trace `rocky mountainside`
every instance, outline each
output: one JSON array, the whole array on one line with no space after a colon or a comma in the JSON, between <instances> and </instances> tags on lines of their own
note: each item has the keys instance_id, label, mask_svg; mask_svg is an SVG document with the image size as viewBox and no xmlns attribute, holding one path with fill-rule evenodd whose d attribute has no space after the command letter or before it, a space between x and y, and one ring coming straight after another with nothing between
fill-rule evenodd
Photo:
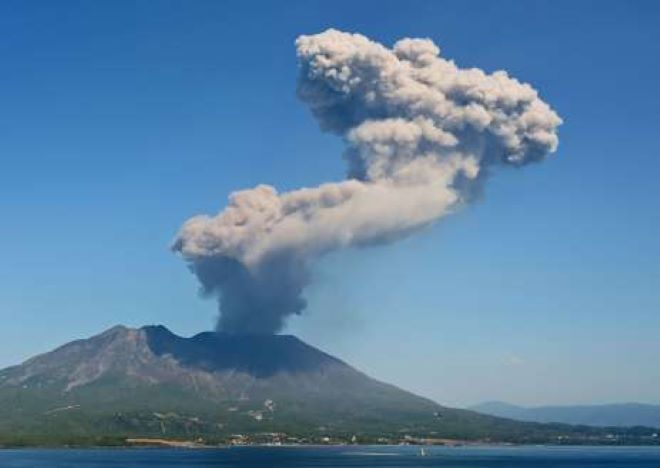
<instances>
[{"instance_id":1,"label":"rocky mountainside","mask_svg":"<svg viewBox=\"0 0 660 468\"><path fill-rule=\"evenodd\" d=\"M265 400L283 404L281 411L292 411L293 407L323 405L331 403L334 411L340 413L345 409L353 415L362 405L375 416L381 411L431 414L439 407L435 403L370 378L342 362L304 343L293 336L279 335L232 335L209 332L201 333L191 338L181 338L160 325L134 329L118 326L90 339L75 341L50 352L31 359L21 365L0 371L0 388L20 393L23 398L33 394L43 404L77 405L83 410L83 402L92 401L88 411L98 411L104 407L161 410L170 408L193 409L202 404L241 406L260 412ZM142 394L151 396L144 399L137 399Z\"/></svg>"},{"instance_id":2,"label":"rocky mountainside","mask_svg":"<svg viewBox=\"0 0 660 468\"><path fill-rule=\"evenodd\" d=\"M162 326L151 326L135 329L118 326L92 338L75 341L13 367L0 371L0 442L68 441L97 440L103 437L152 437L221 440L230 434L276 432L303 435L338 435L357 434L365 437L414 435L468 439L544 441L560 435L585 433L574 428L515 422L469 411L449 408L371 378L343 362L304 343L291 335L235 335L207 332L188 338L179 337Z\"/></svg>"}]
</instances>

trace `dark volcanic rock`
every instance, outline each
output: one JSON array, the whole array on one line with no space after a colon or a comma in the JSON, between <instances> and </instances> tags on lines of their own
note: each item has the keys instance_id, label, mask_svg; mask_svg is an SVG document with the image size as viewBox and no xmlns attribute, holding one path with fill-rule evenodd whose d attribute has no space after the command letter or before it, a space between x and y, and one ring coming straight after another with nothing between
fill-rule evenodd
<instances>
[{"instance_id":1,"label":"dark volcanic rock","mask_svg":"<svg viewBox=\"0 0 660 468\"><path fill-rule=\"evenodd\" d=\"M183 365L211 372L233 370L246 373L256 377L267 377L279 373L301 373L321 370L333 366L347 366L343 362L306 344L294 336L288 335L240 335L211 332L204 332L187 339L177 336L162 326L149 326L142 329L146 335L150 350L159 356L169 355Z\"/></svg>"}]
</instances>

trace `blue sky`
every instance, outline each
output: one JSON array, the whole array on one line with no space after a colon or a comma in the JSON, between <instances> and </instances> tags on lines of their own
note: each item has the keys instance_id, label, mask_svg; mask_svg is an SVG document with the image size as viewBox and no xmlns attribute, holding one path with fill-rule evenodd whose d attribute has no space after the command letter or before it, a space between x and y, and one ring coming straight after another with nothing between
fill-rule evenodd
<instances>
[{"instance_id":1,"label":"blue sky","mask_svg":"<svg viewBox=\"0 0 660 468\"><path fill-rule=\"evenodd\" d=\"M297 66L293 42L299 34L319 32L330 27L361 33L388 45L404 36L432 38L459 66L505 71L532 84L563 118L559 151L543 164L521 170L500 170L489 182L484 199L418 235L392 246L333 254L316 267L307 316L292 320L289 331L376 376L448 404L463 405L496 398L524 404L636 401L660 403L660 339L660 278L659 141L657 134L660 5L655 2L476 2L343 2L217 2L195 1L37 2L8 1L0 4L0 77L0 207L3 260L0 264L0 366L10 365L72 339L87 336L118 323L136 326L161 322L184 336L213 327L216 303L198 298L196 280L167 248L181 223L193 214L217 212L230 192L266 181L284 191L344 177L340 139L321 132L305 106L295 98Z\"/></svg>"}]
</instances>

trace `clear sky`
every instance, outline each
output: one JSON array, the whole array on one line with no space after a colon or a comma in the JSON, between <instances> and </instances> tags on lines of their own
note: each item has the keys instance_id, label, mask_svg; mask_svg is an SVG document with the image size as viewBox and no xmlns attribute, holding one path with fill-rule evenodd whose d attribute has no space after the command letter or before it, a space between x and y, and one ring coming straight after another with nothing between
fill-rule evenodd
<instances>
[{"instance_id":1,"label":"clear sky","mask_svg":"<svg viewBox=\"0 0 660 468\"><path fill-rule=\"evenodd\" d=\"M484 199L420 234L394 245L333 255L317 266L306 316L292 320L288 331L379 378L451 405L465 405L495 398L521 404L590 403L633 401L660 403L660 209L658 116L660 60L660 2L518 1L364 1L236 2L162 1L7 1L0 3L0 201L2 260L0 264L0 366L9 365L73 339L92 335L119 322L131 326L160 323L185 336L213 327L217 304L197 296L197 280L167 248L182 222L194 214L218 212L231 191L264 182L285 190L343 178L342 141L322 131L295 94L297 67L293 41L300 34L319 32L329 27L361 33L389 45L402 37L428 37L461 66L505 71L532 84L563 118L559 151L544 163L520 170L501 170L489 182Z\"/></svg>"}]
</instances>

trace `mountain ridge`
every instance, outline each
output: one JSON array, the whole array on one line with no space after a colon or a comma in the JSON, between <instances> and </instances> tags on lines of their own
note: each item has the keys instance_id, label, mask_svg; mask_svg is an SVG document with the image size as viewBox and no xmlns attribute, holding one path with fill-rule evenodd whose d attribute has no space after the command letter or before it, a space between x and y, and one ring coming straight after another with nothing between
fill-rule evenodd
<instances>
[{"instance_id":1,"label":"mountain ridge","mask_svg":"<svg viewBox=\"0 0 660 468\"><path fill-rule=\"evenodd\" d=\"M596 426L628 427L634 426L660 427L660 405L646 404L634 402L603 404L577 405L549 405L528 407L515 405L500 401L489 401L468 407L468 409L485 414L524 421L547 423L552 422L556 423L577 424Z\"/></svg>"}]
</instances>

